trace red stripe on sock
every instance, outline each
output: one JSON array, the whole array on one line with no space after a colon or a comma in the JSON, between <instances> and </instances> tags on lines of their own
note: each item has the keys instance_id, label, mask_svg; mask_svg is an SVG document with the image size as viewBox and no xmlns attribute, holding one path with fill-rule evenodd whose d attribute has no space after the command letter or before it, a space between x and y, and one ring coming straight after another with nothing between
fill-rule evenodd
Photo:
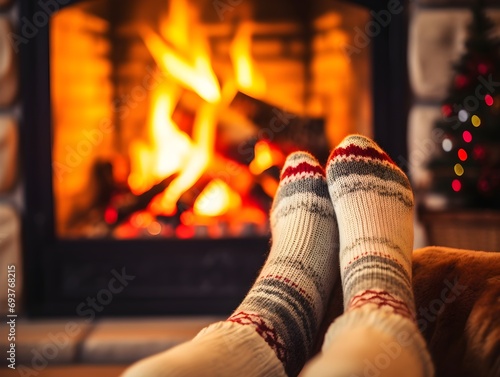
<instances>
[{"instance_id":1,"label":"red stripe on sock","mask_svg":"<svg viewBox=\"0 0 500 377\"><path fill-rule=\"evenodd\" d=\"M291 176L303 173L309 173L312 175L319 173L324 176L325 174L323 168L317 165L312 165L307 162L302 162L295 166L289 166L282 172L281 179Z\"/></svg>"},{"instance_id":2,"label":"red stripe on sock","mask_svg":"<svg viewBox=\"0 0 500 377\"><path fill-rule=\"evenodd\" d=\"M257 332L275 352L279 360L284 364L286 363L287 359L287 350L284 344L281 342L275 329L269 326L260 316L256 314L252 314L244 312L239 312L232 315L227 321L241 324L242 325L250 325L254 326Z\"/></svg>"},{"instance_id":3,"label":"red stripe on sock","mask_svg":"<svg viewBox=\"0 0 500 377\"><path fill-rule=\"evenodd\" d=\"M352 156L367 157L377 159L383 161L387 161L395 165L396 165L394 161L384 152L379 151L371 147L363 148L353 144L351 144L344 148L340 147L335 149L329 157L329 161L330 161L339 156Z\"/></svg>"},{"instance_id":4,"label":"red stripe on sock","mask_svg":"<svg viewBox=\"0 0 500 377\"><path fill-rule=\"evenodd\" d=\"M352 297L349 303L347 311L358 309L367 304L375 304L379 308L384 307L391 307L394 313L409 318L410 320L414 320L413 316L407 304L403 301L396 298L387 291L366 290L361 293Z\"/></svg>"},{"instance_id":5,"label":"red stripe on sock","mask_svg":"<svg viewBox=\"0 0 500 377\"><path fill-rule=\"evenodd\" d=\"M344 270L350 268L350 265L361 258L363 258L369 256L378 256L391 260L397 264L404 269L406 268L399 262L399 260L390 254L381 252L374 251L370 251L368 252L364 252L352 258L344 268Z\"/></svg>"},{"instance_id":6,"label":"red stripe on sock","mask_svg":"<svg viewBox=\"0 0 500 377\"><path fill-rule=\"evenodd\" d=\"M297 290L304 296L312 302L314 302L313 298L302 288L297 284L289 279L283 276L279 275L268 274L268 275L263 276L258 280L271 279L275 279L284 282Z\"/></svg>"}]
</instances>

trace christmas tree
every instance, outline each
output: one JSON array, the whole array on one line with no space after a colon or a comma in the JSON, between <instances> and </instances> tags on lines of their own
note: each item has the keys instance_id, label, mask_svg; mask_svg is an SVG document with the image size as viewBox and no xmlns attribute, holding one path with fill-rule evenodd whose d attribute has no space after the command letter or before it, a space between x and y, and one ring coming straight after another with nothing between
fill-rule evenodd
<instances>
[{"instance_id":1,"label":"christmas tree","mask_svg":"<svg viewBox=\"0 0 500 377\"><path fill-rule=\"evenodd\" d=\"M454 74L447 97L441 106L442 116L436 123L434 133L440 137L440 152L430 161L429 168L433 174L431 192L445 195L450 206L468 208L500 208L500 42L491 36L494 25L485 14L480 1L473 9L473 19L468 30L468 37L465 44L466 51L454 67Z\"/></svg>"}]
</instances>

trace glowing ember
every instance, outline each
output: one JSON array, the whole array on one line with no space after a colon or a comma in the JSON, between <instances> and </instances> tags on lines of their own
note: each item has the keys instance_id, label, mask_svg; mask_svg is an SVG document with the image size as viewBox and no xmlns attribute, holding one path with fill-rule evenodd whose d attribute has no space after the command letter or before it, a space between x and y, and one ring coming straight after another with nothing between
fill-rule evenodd
<instances>
[{"instance_id":1,"label":"glowing ember","mask_svg":"<svg viewBox=\"0 0 500 377\"><path fill-rule=\"evenodd\" d=\"M241 204L241 199L238 194L231 189L225 182L219 179L214 179L209 183L198 197L194 204L194 214L202 216L218 216L226 214L229 210L238 208Z\"/></svg>"},{"instance_id":2,"label":"glowing ember","mask_svg":"<svg viewBox=\"0 0 500 377\"><path fill-rule=\"evenodd\" d=\"M256 175L260 174L267 169L273 166L273 158L271 150L269 144L264 141L259 141L255 146L255 158L251 163L249 167L251 172Z\"/></svg>"}]
</instances>

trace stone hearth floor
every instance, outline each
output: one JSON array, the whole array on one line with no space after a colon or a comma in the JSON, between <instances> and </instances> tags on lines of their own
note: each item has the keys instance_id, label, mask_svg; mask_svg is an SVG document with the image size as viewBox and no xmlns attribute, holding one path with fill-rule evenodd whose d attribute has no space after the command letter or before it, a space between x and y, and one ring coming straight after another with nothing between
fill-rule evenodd
<instances>
[{"instance_id":1,"label":"stone hearth floor","mask_svg":"<svg viewBox=\"0 0 500 377\"><path fill-rule=\"evenodd\" d=\"M118 376L126 366L144 357L160 352L192 338L205 326L221 319L214 317L171 317L165 318L125 318L95 320L89 323L78 319L38 320L18 318L16 326L16 371L9 371L5 355L0 361L0 376L26 376L49 377L70 376L75 377L91 375L93 377L107 376L111 377ZM7 326L2 325L0 347L3 355L8 354Z\"/></svg>"}]
</instances>

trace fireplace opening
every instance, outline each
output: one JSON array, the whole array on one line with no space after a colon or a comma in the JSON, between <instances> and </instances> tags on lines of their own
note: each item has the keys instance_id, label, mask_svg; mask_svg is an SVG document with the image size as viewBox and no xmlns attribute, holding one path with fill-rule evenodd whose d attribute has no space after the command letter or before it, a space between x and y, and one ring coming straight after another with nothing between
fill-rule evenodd
<instances>
[{"instance_id":1,"label":"fireplace opening","mask_svg":"<svg viewBox=\"0 0 500 377\"><path fill-rule=\"evenodd\" d=\"M365 49L353 56L346 53L356 27L361 28L370 20L368 11L358 6L338 4L314 18L306 31L303 20L289 17L270 21L257 17L258 6L240 5L225 13L214 2L182 0L170 1L106 1L83 1L61 10L52 17L50 28L50 61L53 145L53 183L57 237L65 238L189 238L260 237L269 235L268 214L279 179L279 172L287 154L298 149L307 149L323 160L328 153L329 141L355 131L371 134L370 49ZM306 33L312 33L311 46L306 43Z\"/></svg>"},{"instance_id":2,"label":"fireplace opening","mask_svg":"<svg viewBox=\"0 0 500 377\"><path fill-rule=\"evenodd\" d=\"M67 1L21 50L23 121L22 135L25 185L25 210L23 242L25 260L26 310L33 315L72 315L88 297L94 297L116 272L135 278L99 315L188 314L227 313L237 305L252 283L269 250L270 229L268 216L286 155L295 150L308 150L324 163L331 147L349 133L358 132L372 136L394 157L405 156L406 80L405 46L406 20L404 12L391 15L391 22L381 26L379 12L388 12L387 4L372 5L370 1L304 1L120 0ZM45 8L38 3L22 2L21 16L30 19Z\"/></svg>"}]
</instances>

